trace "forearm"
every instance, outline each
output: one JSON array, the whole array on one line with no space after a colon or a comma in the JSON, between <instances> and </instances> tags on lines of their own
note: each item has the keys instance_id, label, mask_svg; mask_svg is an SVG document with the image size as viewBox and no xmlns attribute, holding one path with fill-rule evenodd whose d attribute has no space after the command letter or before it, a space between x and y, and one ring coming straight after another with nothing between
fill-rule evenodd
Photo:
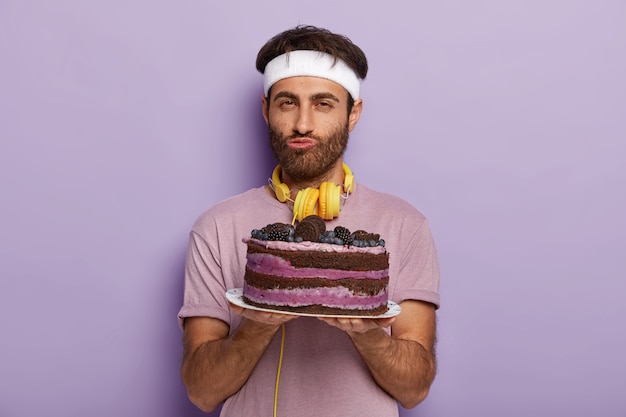
<instances>
[{"instance_id":1,"label":"forearm","mask_svg":"<svg viewBox=\"0 0 626 417\"><path fill-rule=\"evenodd\" d=\"M397 339L390 336L382 329L376 329L363 333L349 333L354 344L378 385L399 402L404 408L413 408L426 397L436 373L436 364L433 346L426 347L414 340Z\"/></svg>"},{"instance_id":2,"label":"forearm","mask_svg":"<svg viewBox=\"0 0 626 417\"><path fill-rule=\"evenodd\" d=\"M204 342L193 349L186 345L182 369L182 377L191 401L204 411L211 411L227 398L237 392L245 383L268 346L277 330L281 326L261 324L248 320L244 320L235 333L227 338Z\"/></svg>"}]
</instances>

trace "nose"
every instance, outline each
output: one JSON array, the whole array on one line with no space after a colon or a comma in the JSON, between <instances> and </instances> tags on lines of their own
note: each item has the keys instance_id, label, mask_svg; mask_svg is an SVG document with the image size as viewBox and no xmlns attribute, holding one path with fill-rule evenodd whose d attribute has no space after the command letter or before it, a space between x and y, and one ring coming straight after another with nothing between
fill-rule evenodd
<instances>
[{"instance_id":1,"label":"nose","mask_svg":"<svg viewBox=\"0 0 626 417\"><path fill-rule=\"evenodd\" d=\"M296 122L294 126L294 131L299 134L304 135L313 131L313 124L314 126L313 119L312 110L303 106L299 108Z\"/></svg>"}]
</instances>

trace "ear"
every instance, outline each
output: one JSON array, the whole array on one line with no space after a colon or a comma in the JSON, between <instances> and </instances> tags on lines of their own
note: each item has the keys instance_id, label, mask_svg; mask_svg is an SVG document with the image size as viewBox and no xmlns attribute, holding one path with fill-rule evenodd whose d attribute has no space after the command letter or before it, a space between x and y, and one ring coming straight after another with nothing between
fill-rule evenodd
<instances>
[{"instance_id":1,"label":"ear","mask_svg":"<svg viewBox=\"0 0 626 417\"><path fill-rule=\"evenodd\" d=\"M262 113L264 118L266 122L266 124L269 124L268 104L268 98L264 95L262 95Z\"/></svg>"},{"instance_id":2,"label":"ear","mask_svg":"<svg viewBox=\"0 0 626 417\"><path fill-rule=\"evenodd\" d=\"M356 125L360 118L361 112L362 112L363 104L362 99L358 98L360 99L355 100L354 104L348 118L348 123L349 131L352 131Z\"/></svg>"}]
</instances>

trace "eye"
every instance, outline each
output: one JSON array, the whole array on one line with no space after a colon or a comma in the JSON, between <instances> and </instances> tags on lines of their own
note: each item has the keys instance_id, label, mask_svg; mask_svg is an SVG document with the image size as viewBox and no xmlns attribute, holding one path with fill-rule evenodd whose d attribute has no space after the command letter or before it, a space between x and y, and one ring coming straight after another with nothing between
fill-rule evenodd
<instances>
[{"instance_id":1,"label":"eye","mask_svg":"<svg viewBox=\"0 0 626 417\"><path fill-rule=\"evenodd\" d=\"M332 102L328 101L320 101L315 105L321 110L328 111L332 109L334 106Z\"/></svg>"},{"instance_id":2,"label":"eye","mask_svg":"<svg viewBox=\"0 0 626 417\"><path fill-rule=\"evenodd\" d=\"M290 108L295 106L295 101L289 99L285 99L285 100L280 101L279 106L282 108Z\"/></svg>"}]
</instances>

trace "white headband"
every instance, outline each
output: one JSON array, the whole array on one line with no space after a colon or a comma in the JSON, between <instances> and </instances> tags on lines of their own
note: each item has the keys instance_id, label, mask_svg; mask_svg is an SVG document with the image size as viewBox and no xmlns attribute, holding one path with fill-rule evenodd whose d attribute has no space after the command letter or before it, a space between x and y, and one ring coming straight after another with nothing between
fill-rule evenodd
<instances>
[{"instance_id":1,"label":"white headband","mask_svg":"<svg viewBox=\"0 0 626 417\"><path fill-rule=\"evenodd\" d=\"M264 91L266 95L273 84L280 80L291 77L298 76L309 76L323 78L336 82L345 88L350 94L354 100L359 98L360 81L354 71L341 59L336 60L332 55L321 52L309 50L294 50L281 55L271 60L266 66L264 73Z\"/></svg>"}]
</instances>

